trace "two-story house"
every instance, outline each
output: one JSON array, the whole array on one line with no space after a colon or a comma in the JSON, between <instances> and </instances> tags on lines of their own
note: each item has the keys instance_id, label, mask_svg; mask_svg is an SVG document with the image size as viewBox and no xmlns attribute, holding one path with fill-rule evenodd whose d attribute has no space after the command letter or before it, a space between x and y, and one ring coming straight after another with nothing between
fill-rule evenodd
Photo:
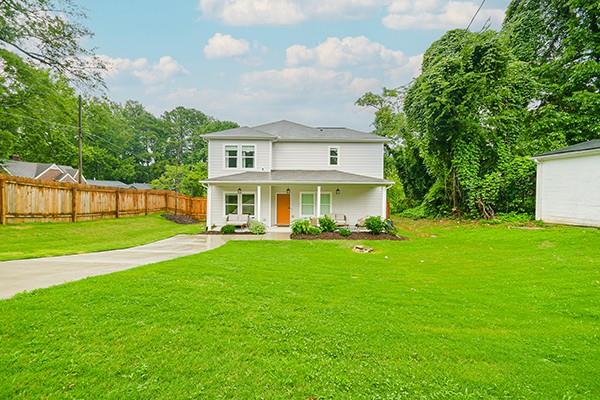
<instances>
[{"instance_id":1,"label":"two-story house","mask_svg":"<svg viewBox=\"0 0 600 400\"><path fill-rule=\"evenodd\" d=\"M207 186L207 225L219 227L226 224L228 214L246 214L264 223L269 227L287 226L295 219L321 216L327 214L344 214L349 225L354 225L361 218L368 216L386 216L386 190L393 182L383 179L384 145L389 139L372 134L345 128L315 128L287 121L279 121L253 127L242 127L204 135L208 142L208 179L202 182Z\"/></svg>"}]
</instances>

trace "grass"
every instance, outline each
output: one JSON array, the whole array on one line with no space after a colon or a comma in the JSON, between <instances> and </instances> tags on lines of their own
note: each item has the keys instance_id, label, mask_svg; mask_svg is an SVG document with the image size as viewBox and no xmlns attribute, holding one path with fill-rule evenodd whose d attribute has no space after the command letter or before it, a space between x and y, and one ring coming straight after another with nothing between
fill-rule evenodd
<instances>
[{"instance_id":1,"label":"grass","mask_svg":"<svg viewBox=\"0 0 600 400\"><path fill-rule=\"evenodd\" d=\"M158 215L146 216L72 223L32 223L0 226L0 261L28 258L62 255L108 250L135 246L170 237L177 234L192 233L197 233L201 231L202 225L179 225L165 219Z\"/></svg>"},{"instance_id":2,"label":"grass","mask_svg":"<svg viewBox=\"0 0 600 400\"><path fill-rule=\"evenodd\" d=\"M21 295L0 304L0 398L34 398L185 399L189 398L400 399L600 399L600 230L556 227L525 229L452 222L400 221L403 232L412 240L396 242L363 242L377 250L371 254L354 254L350 242L299 241L283 242L231 242L213 251Z\"/></svg>"}]
</instances>

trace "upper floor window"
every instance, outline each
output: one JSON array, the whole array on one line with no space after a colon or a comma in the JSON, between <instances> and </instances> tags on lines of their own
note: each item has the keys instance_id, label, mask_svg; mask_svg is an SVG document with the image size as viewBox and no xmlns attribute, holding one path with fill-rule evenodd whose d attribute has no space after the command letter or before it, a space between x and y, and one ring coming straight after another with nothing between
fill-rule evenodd
<instances>
[{"instance_id":1,"label":"upper floor window","mask_svg":"<svg viewBox=\"0 0 600 400\"><path fill-rule=\"evenodd\" d=\"M256 156L256 149L255 145L225 145L225 168L235 168L254 169L256 164L255 158Z\"/></svg>"},{"instance_id":2,"label":"upper floor window","mask_svg":"<svg viewBox=\"0 0 600 400\"><path fill-rule=\"evenodd\" d=\"M226 145L225 148L225 167L228 168L237 168L238 166L238 147L235 145Z\"/></svg>"},{"instance_id":3,"label":"upper floor window","mask_svg":"<svg viewBox=\"0 0 600 400\"><path fill-rule=\"evenodd\" d=\"M253 145L243 145L242 148L242 168L254 168L255 166L255 146Z\"/></svg>"},{"instance_id":4,"label":"upper floor window","mask_svg":"<svg viewBox=\"0 0 600 400\"><path fill-rule=\"evenodd\" d=\"M339 163L339 147L335 146L337 147L329 147L329 165L332 166L337 166Z\"/></svg>"}]
</instances>

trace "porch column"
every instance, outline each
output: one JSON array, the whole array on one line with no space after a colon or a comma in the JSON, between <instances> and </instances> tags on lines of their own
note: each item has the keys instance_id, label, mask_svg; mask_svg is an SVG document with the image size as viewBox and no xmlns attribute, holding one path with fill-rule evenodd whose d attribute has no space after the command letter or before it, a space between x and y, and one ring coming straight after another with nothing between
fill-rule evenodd
<instances>
[{"instance_id":1,"label":"porch column","mask_svg":"<svg viewBox=\"0 0 600 400\"><path fill-rule=\"evenodd\" d=\"M318 219L320 216L321 194L321 186L317 186L316 201L316 215Z\"/></svg>"},{"instance_id":2,"label":"porch column","mask_svg":"<svg viewBox=\"0 0 600 400\"><path fill-rule=\"evenodd\" d=\"M257 187L257 194L256 198L257 202L256 213L256 219L259 221L261 221L261 187L259 184Z\"/></svg>"},{"instance_id":3,"label":"porch column","mask_svg":"<svg viewBox=\"0 0 600 400\"><path fill-rule=\"evenodd\" d=\"M268 194L269 192L268 202L269 206L268 208L267 223L268 227L271 227L272 225L272 204L273 200L272 195L272 187L273 186L269 185L269 189Z\"/></svg>"},{"instance_id":4,"label":"porch column","mask_svg":"<svg viewBox=\"0 0 600 400\"><path fill-rule=\"evenodd\" d=\"M207 185L207 193L206 200L207 198L206 213L206 222L207 230L210 230L212 226L212 215L211 211L212 205L212 187L211 185Z\"/></svg>"},{"instance_id":5,"label":"porch column","mask_svg":"<svg viewBox=\"0 0 600 400\"><path fill-rule=\"evenodd\" d=\"M387 215L387 189L389 189L385 186L382 186L382 197L381 195L382 200L381 217L385 219Z\"/></svg>"}]
</instances>

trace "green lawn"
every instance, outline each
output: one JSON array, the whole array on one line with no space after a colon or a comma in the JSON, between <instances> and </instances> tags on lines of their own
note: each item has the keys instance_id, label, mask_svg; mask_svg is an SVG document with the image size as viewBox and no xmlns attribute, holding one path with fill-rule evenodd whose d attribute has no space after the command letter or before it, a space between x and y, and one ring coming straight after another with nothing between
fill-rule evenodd
<instances>
[{"instance_id":1,"label":"green lawn","mask_svg":"<svg viewBox=\"0 0 600 400\"><path fill-rule=\"evenodd\" d=\"M146 216L72 223L35 223L8 225L0 225L0 261L17 259L80 253L124 248L143 244L162 239L181 233L199 233L202 229L202 225L179 225L165 219L158 215Z\"/></svg>"},{"instance_id":2,"label":"green lawn","mask_svg":"<svg viewBox=\"0 0 600 400\"><path fill-rule=\"evenodd\" d=\"M0 304L0 398L179 399L197 398L334 399L600 399L600 230L577 228L512 229L506 226L446 223L435 224L406 222L401 224L412 240L397 242L366 242L377 250L371 254L354 254L348 242L233 242L209 252L21 295Z\"/></svg>"}]
</instances>

